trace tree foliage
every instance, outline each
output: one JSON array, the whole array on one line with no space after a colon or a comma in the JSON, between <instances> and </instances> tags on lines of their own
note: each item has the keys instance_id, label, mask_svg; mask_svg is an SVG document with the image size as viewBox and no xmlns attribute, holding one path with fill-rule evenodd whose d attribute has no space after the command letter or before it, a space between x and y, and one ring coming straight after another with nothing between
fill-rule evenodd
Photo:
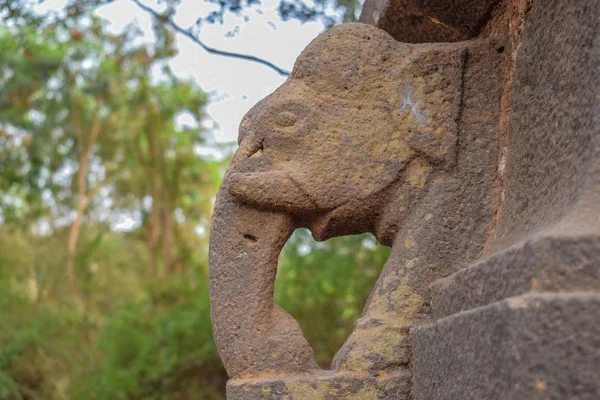
<instances>
[{"instance_id":1,"label":"tree foliage","mask_svg":"<svg viewBox=\"0 0 600 400\"><path fill-rule=\"evenodd\" d=\"M355 21L357 13L362 3L358 0L280 0L277 6L277 10L281 18L285 21L292 19L296 19L302 22L317 21L322 22L324 26L329 27L338 23ZM262 6L262 0L204 0L205 2L217 5L217 9L210 12L205 16L201 16L198 22L219 23L223 23L225 14L229 13L248 18L246 12L250 8Z\"/></svg>"},{"instance_id":2,"label":"tree foliage","mask_svg":"<svg viewBox=\"0 0 600 400\"><path fill-rule=\"evenodd\" d=\"M389 253L389 249L377 244L375 239L370 235L362 235L334 238L322 243L316 243L307 230L298 230L286 245L280 258L275 290L275 301L297 319L314 351L318 364L323 368L328 368L333 357L345 341L352 329L355 320L359 317L369 294Z\"/></svg>"},{"instance_id":3,"label":"tree foliage","mask_svg":"<svg viewBox=\"0 0 600 400\"><path fill-rule=\"evenodd\" d=\"M156 24L187 37L209 53L215 55L240 59L261 64L272 69L281 75L289 75L289 71L282 68L269 61L253 55L227 51L210 46L200 39L202 27L208 24L225 24L225 15L234 15L245 24L251 20L251 11L260 14L264 14L261 10L264 6L262 0L201 0L212 7L210 11L197 14L195 24L185 28L174 21L174 17L178 12L182 0L159 0L147 3L142 0L127 0L133 2L141 9L148 13L153 17ZM313 21L319 21L326 29L339 23L356 21L363 0L280 0L277 4L277 12L282 21L298 20L302 23ZM66 8L67 16L72 18L84 14L93 13L98 7L112 3L119 0L68 0ZM4 11L10 18L21 15L20 8L30 0L8 0L0 5L0 11ZM225 36L233 38L240 29L240 24L235 24ZM275 27L274 21L267 21L271 26ZM38 0L41 4L46 0Z\"/></svg>"},{"instance_id":4,"label":"tree foliage","mask_svg":"<svg viewBox=\"0 0 600 400\"><path fill-rule=\"evenodd\" d=\"M67 11L66 17L38 16L25 7L13 7L0 5L3 22L0 33L0 259L0 400L27 399L222 399L226 377L211 336L207 279L207 240L213 199L228 161L200 155L199 149L208 146L210 133L202 129L208 97L194 82L181 81L168 66L175 53L173 34L158 20L154 24L155 43L144 43L136 26L129 26L120 34L108 33L103 22L85 7ZM299 320L322 366L327 366L356 320L387 253L369 237L340 238L316 245L305 231L296 232L282 253L275 300Z\"/></svg>"}]
</instances>

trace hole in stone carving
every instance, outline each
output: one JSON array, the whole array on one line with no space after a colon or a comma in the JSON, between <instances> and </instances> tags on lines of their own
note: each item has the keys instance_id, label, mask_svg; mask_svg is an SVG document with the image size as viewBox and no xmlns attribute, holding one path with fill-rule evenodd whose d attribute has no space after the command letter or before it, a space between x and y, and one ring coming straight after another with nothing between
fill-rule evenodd
<instances>
[{"instance_id":1,"label":"hole in stone carving","mask_svg":"<svg viewBox=\"0 0 600 400\"><path fill-rule=\"evenodd\" d=\"M503 46L501 46L496 49L498 53L503 53L505 49L505 47Z\"/></svg>"},{"instance_id":2,"label":"hole in stone carving","mask_svg":"<svg viewBox=\"0 0 600 400\"><path fill-rule=\"evenodd\" d=\"M243 235L244 239L245 239L251 242L256 242L257 240L257 238L253 235L249 234L245 234Z\"/></svg>"},{"instance_id":3,"label":"hole in stone carving","mask_svg":"<svg viewBox=\"0 0 600 400\"><path fill-rule=\"evenodd\" d=\"M360 316L367 299L389 254L389 248L379 245L374 237L368 234L333 238L323 242L316 242L306 229L298 229L292 236L282 251L279 260L274 297L275 301L295 318L302 328L305 336L314 351L317 362L323 369L329 369L332 359L351 333L355 322Z\"/></svg>"}]
</instances>

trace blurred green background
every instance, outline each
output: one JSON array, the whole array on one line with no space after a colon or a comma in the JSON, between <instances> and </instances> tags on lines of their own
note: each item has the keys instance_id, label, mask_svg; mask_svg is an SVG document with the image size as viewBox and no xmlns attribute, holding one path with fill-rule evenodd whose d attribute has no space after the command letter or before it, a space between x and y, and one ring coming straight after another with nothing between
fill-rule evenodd
<instances>
[{"instance_id":1,"label":"blurred green background","mask_svg":"<svg viewBox=\"0 0 600 400\"><path fill-rule=\"evenodd\" d=\"M209 97L192 81L180 81L164 62L177 53L171 30L157 19L153 27L157 39L152 48L137 44L138 31L133 25L119 34L108 33L90 2L77 2L61 19L37 14L18 2L0 2L0 261L0 400L27 399L223 399L226 377L211 336L207 282L207 248L212 202L235 145L210 144L207 138L210 132L202 128ZM298 320L322 367L326 368L348 335L389 252L369 236L344 237L317 244L307 231L296 231L281 255L274 299ZM223 157L202 156L197 146L212 146ZM181 125L176 120L183 114L196 123Z\"/></svg>"}]
</instances>

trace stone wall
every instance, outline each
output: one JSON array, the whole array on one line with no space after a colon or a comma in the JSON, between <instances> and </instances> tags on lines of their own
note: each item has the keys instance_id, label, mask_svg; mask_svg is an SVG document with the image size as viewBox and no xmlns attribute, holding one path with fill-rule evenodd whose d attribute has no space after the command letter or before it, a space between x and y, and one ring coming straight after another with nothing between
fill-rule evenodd
<instances>
[{"instance_id":1,"label":"stone wall","mask_svg":"<svg viewBox=\"0 0 600 400\"><path fill-rule=\"evenodd\" d=\"M491 21L488 31L492 36L508 28L506 79L502 121L505 132L505 147L501 171L502 185L501 201L486 247L487 258L432 285L432 308L435 321L414 331L414 399L600 399L600 229L598 92L598 51L600 1L532 1L507 3Z\"/></svg>"}]
</instances>

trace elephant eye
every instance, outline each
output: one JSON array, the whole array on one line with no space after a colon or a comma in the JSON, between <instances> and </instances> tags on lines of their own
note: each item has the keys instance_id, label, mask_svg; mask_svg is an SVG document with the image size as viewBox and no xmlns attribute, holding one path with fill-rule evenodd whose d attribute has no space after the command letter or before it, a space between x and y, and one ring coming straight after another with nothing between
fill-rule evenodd
<instances>
[{"instance_id":1,"label":"elephant eye","mask_svg":"<svg viewBox=\"0 0 600 400\"><path fill-rule=\"evenodd\" d=\"M287 127L291 126L295 124L298 118L294 113L287 111L283 111L278 114L276 118L276 123L281 126L286 127Z\"/></svg>"}]
</instances>

